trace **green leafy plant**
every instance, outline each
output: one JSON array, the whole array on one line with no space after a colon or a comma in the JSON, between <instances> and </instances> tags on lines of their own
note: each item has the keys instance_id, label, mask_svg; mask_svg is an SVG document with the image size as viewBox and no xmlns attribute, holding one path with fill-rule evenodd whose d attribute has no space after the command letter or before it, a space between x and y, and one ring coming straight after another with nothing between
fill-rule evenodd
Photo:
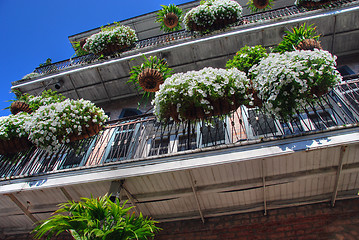
<instances>
[{"instance_id":1,"label":"green leafy plant","mask_svg":"<svg viewBox=\"0 0 359 240\"><path fill-rule=\"evenodd\" d=\"M134 83L137 89L143 89L144 93L143 97L147 99L153 96L153 92L158 91L160 84L173 74L173 70L167 66L167 62L163 59L161 59L156 56L151 56L148 58L143 54L144 62L140 65L131 67L130 76L128 83ZM146 70L148 73L148 69L156 70L155 76L149 75L147 80L144 75ZM147 83L144 81L148 81Z\"/></svg>"},{"instance_id":2,"label":"green leafy plant","mask_svg":"<svg viewBox=\"0 0 359 240\"><path fill-rule=\"evenodd\" d=\"M314 51L300 51L286 52L282 54L278 53L270 53L268 57L263 59L258 65L254 65L249 71L253 76L253 86L258 92L258 97L262 100L264 109L271 114L287 119L309 103L315 103L318 99L318 97L326 93L336 84L341 81L342 77L336 69L336 57L331 55L328 51L315 49Z\"/></svg>"},{"instance_id":3,"label":"green leafy plant","mask_svg":"<svg viewBox=\"0 0 359 240\"><path fill-rule=\"evenodd\" d=\"M250 104L252 94L248 93L249 80L244 73L235 68L229 69L217 69L208 67L198 71L191 71L184 73L175 74L165 81L158 92L156 92L155 97L153 101L155 114L159 119L164 120L171 118L177 121L188 120L198 120L213 116L228 114L233 110L237 109L242 104Z\"/></svg>"},{"instance_id":4,"label":"green leafy plant","mask_svg":"<svg viewBox=\"0 0 359 240\"><path fill-rule=\"evenodd\" d=\"M184 20L185 26L187 30L192 31L198 31L204 33L211 31L228 27L240 21L242 14L242 8L236 1L228 0L209 0L205 1L201 1L200 5L192 9L185 15Z\"/></svg>"},{"instance_id":5,"label":"green leafy plant","mask_svg":"<svg viewBox=\"0 0 359 240\"><path fill-rule=\"evenodd\" d=\"M165 32L169 32L181 30L182 16L182 9L176 6L177 5L170 4L169 6L161 5L162 9L157 12L156 22L160 23L160 28Z\"/></svg>"},{"instance_id":6,"label":"green leafy plant","mask_svg":"<svg viewBox=\"0 0 359 240\"><path fill-rule=\"evenodd\" d=\"M78 100L66 99L66 100L45 105L40 107L31 115L31 119L26 126L26 129L29 134L29 140L39 147L49 152L53 152L59 150L63 144L69 143L72 137L85 133L88 134L88 128L96 126L97 132L91 131L95 135L100 129L100 128L108 118L102 109L95 106L92 102L82 99Z\"/></svg>"},{"instance_id":7,"label":"green leafy plant","mask_svg":"<svg viewBox=\"0 0 359 240\"><path fill-rule=\"evenodd\" d=\"M119 51L127 48L133 45L138 39L134 30L127 26L120 25L120 23L115 23L115 26L108 26L102 27L100 32L92 35L86 39L86 43L83 45L83 49L88 52L98 55L110 55Z\"/></svg>"},{"instance_id":8,"label":"green leafy plant","mask_svg":"<svg viewBox=\"0 0 359 240\"><path fill-rule=\"evenodd\" d=\"M305 23L299 27L294 27L293 26L292 31L285 31L286 35L284 36L282 41L275 47L273 51L276 52L282 53L288 51L292 51L296 50L299 44L303 41L307 39L313 39L317 41L318 41L320 36L316 32L316 27L311 27L314 25L307 26ZM320 44L316 48L321 49Z\"/></svg>"},{"instance_id":9,"label":"green leafy plant","mask_svg":"<svg viewBox=\"0 0 359 240\"><path fill-rule=\"evenodd\" d=\"M71 201L60 205L55 215L44 221L34 229L35 238L39 239L47 234L47 240L56 234L57 235L63 232L69 232L75 240L135 240L144 240L152 238L161 229L154 224L158 223L150 218L144 217L141 213L137 218L134 213L130 213L131 207L125 208L126 202L121 205L117 198L115 203L111 201L107 195L96 198L82 198L80 202Z\"/></svg>"},{"instance_id":10,"label":"green leafy plant","mask_svg":"<svg viewBox=\"0 0 359 240\"><path fill-rule=\"evenodd\" d=\"M35 72L31 72L33 73L26 74L22 79L26 80L29 79L30 79L40 76L40 74Z\"/></svg>"},{"instance_id":11,"label":"green leafy plant","mask_svg":"<svg viewBox=\"0 0 359 240\"><path fill-rule=\"evenodd\" d=\"M46 58L48 59L44 62L46 63L39 64L39 67L43 67L49 65L53 64L52 63L52 59L50 58Z\"/></svg>"},{"instance_id":12,"label":"green leafy plant","mask_svg":"<svg viewBox=\"0 0 359 240\"><path fill-rule=\"evenodd\" d=\"M248 72L250 68L256 64L257 64L264 58L268 56L268 55L265 48L260 45L256 45L258 46L251 46L253 47L246 46L240 49L233 58L227 61L226 66L227 69L233 68L237 68L239 70L245 72L248 76Z\"/></svg>"},{"instance_id":13,"label":"green leafy plant","mask_svg":"<svg viewBox=\"0 0 359 240\"><path fill-rule=\"evenodd\" d=\"M85 44L85 41L81 42L83 41L76 41L71 43L75 44L73 45L75 50L75 54L77 57L89 54L89 52L87 52L87 51L83 49L83 45Z\"/></svg>"},{"instance_id":14,"label":"green leafy plant","mask_svg":"<svg viewBox=\"0 0 359 240\"><path fill-rule=\"evenodd\" d=\"M274 0L249 0L247 4L249 9L253 13L257 12L262 11L268 10L272 8Z\"/></svg>"}]
</instances>

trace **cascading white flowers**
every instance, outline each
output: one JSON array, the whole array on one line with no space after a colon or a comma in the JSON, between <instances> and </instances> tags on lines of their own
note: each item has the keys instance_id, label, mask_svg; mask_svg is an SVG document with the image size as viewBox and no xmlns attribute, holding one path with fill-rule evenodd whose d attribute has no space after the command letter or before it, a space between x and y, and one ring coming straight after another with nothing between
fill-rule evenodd
<instances>
[{"instance_id":1,"label":"cascading white flowers","mask_svg":"<svg viewBox=\"0 0 359 240\"><path fill-rule=\"evenodd\" d=\"M262 60L259 64L252 67L249 71L253 77L253 86L258 92L258 96L263 102L263 107L270 113L282 117L286 119L296 113L302 106L314 101L321 95L329 91L336 83L340 82L342 78L340 74L336 69L336 57L332 55L327 51L315 49L314 51L300 51L286 52L282 54L276 53L272 53L266 58Z\"/></svg>"},{"instance_id":2,"label":"cascading white flowers","mask_svg":"<svg viewBox=\"0 0 359 240\"><path fill-rule=\"evenodd\" d=\"M252 96L248 93L249 81L245 74L237 69L218 69L209 67L198 71L189 71L185 73L178 73L166 79L164 83L160 86L160 90L157 92L153 101L155 115L160 119L166 119L170 117L175 118L179 120L188 118L188 112L191 112L195 108L203 110L204 117L212 115L218 101L221 100L220 104L225 105L238 106L238 104L249 104ZM171 115L169 111L175 111L175 116Z\"/></svg>"},{"instance_id":3,"label":"cascading white flowers","mask_svg":"<svg viewBox=\"0 0 359 240\"><path fill-rule=\"evenodd\" d=\"M21 112L16 115L12 115L0 117L0 140L9 140L13 138L16 138L27 137L28 134L25 128L25 125L29 122L31 118L29 114L24 112Z\"/></svg>"},{"instance_id":4,"label":"cascading white flowers","mask_svg":"<svg viewBox=\"0 0 359 240\"><path fill-rule=\"evenodd\" d=\"M37 146L49 152L53 152L59 150L62 145L70 142L70 135L73 134L81 135L85 128L90 126L92 123L102 126L108 118L102 109L97 107L89 101L81 99L76 100L67 99L61 102L53 103L45 106L41 106L37 111L32 114L30 122L29 120L25 127L27 132L29 132L29 139Z\"/></svg>"},{"instance_id":5,"label":"cascading white flowers","mask_svg":"<svg viewBox=\"0 0 359 240\"><path fill-rule=\"evenodd\" d=\"M195 25L201 28L211 30L209 29L218 28L217 26L214 27L213 25L222 20L222 23L227 21L224 27L239 21L242 15L242 7L236 1L228 0L207 0L197 7L192 9L185 15L184 20L185 26L187 30L194 31L200 31L193 26Z\"/></svg>"},{"instance_id":6,"label":"cascading white flowers","mask_svg":"<svg viewBox=\"0 0 359 240\"><path fill-rule=\"evenodd\" d=\"M138 40L138 39L134 30L127 26L120 25L113 28L108 29L104 29L98 33L92 35L86 39L86 43L83 46L84 49L89 52L94 54L98 54L105 50L108 45L113 44L124 46L128 47Z\"/></svg>"}]
</instances>

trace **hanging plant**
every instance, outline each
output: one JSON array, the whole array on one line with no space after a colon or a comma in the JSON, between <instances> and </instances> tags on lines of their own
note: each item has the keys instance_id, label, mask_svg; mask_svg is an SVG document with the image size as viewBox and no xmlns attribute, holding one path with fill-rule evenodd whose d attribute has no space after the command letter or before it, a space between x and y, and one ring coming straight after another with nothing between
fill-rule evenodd
<instances>
[{"instance_id":1,"label":"hanging plant","mask_svg":"<svg viewBox=\"0 0 359 240\"><path fill-rule=\"evenodd\" d=\"M138 39L134 30L129 27L121 25L118 23L116 23L116 26L110 27L111 26L106 27L102 27L100 32L92 35L86 39L86 43L83 45L83 49L88 52L97 55L102 55L106 56L111 55L117 52L122 51L132 46Z\"/></svg>"},{"instance_id":2,"label":"hanging plant","mask_svg":"<svg viewBox=\"0 0 359 240\"><path fill-rule=\"evenodd\" d=\"M12 91L14 92L16 96L16 100L11 103L10 109L11 113L15 115L20 112L24 112L31 113L36 110L41 106L47 105L52 103L59 102L63 101L65 98L63 95L59 94L55 91L50 90L43 91L40 96L34 96L26 93L24 94L17 90Z\"/></svg>"},{"instance_id":3,"label":"hanging plant","mask_svg":"<svg viewBox=\"0 0 359 240\"><path fill-rule=\"evenodd\" d=\"M240 49L233 58L227 61L226 65L226 69L235 68L243 72L245 72L250 80L248 91L252 94L252 98L250 102L246 105L248 108L252 108L257 106L260 107L262 106L262 101L258 98L257 94L257 90L252 86L252 77L250 73L249 75L249 69L260 62L262 59L267 57L268 55L266 49L260 45L256 45L258 46L251 46L253 47L246 46Z\"/></svg>"},{"instance_id":4,"label":"hanging plant","mask_svg":"<svg viewBox=\"0 0 359 240\"><path fill-rule=\"evenodd\" d=\"M322 95L326 93L336 84L341 81L342 77L336 69L336 57L325 51L316 49L313 51L300 51L286 52L282 54L278 53L271 53L268 57L263 59L258 65L254 65L249 71L253 76L253 83L254 87L258 92L258 97L262 100L264 108L270 113L283 118L287 119L309 103L314 103Z\"/></svg>"},{"instance_id":5,"label":"hanging plant","mask_svg":"<svg viewBox=\"0 0 359 240\"><path fill-rule=\"evenodd\" d=\"M295 3L295 5L306 8L311 9L316 9L330 6L331 3L335 2L339 2L342 0L296 0Z\"/></svg>"},{"instance_id":6,"label":"hanging plant","mask_svg":"<svg viewBox=\"0 0 359 240\"><path fill-rule=\"evenodd\" d=\"M262 11L268 10L272 8L274 1L275 0L249 0L247 4L249 9L253 13L257 12Z\"/></svg>"},{"instance_id":7,"label":"hanging plant","mask_svg":"<svg viewBox=\"0 0 359 240\"><path fill-rule=\"evenodd\" d=\"M162 9L157 12L156 22L160 23L160 28L165 32L169 32L181 30L182 16L182 9L176 6L177 5L170 4L169 6L161 5Z\"/></svg>"},{"instance_id":8,"label":"hanging plant","mask_svg":"<svg viewBox=\"0 0 359 240\"><path fill-rule=\"evenodd\" d=\"M293 26L292 31L285 31L286 35L284 36L282 41L274 48L274 52L277 52L282 53L287 51L302 50L314 50L315 48L320 49L322 49L319 39L320 35L316 33L316 27L312 27L313 25L308 26L307 27L305 23L299 27L294 27Z\"/></svg>"},{"instance_id":9,"label":"hanging plant","mask_svg":"<svg viewBox=\"0 0 359 240\"><path fill-rule=\"evenodd\" d=\"M11 154L25 150L32 146L31 142L27 140L28 133L24 127L31 118L29 114L23 112L16 115L12 115L8 116L0 117L0 154L2 155L7 154Z\"/></svg>"},{"instance_id":10,"label":"hanging plant","mask_svg":"<svg viewBox=\"0 0 359 240\"><path fill-rule=\"evenodd\" d=\"M134 83L138 89L141 89L146 92L144 93L145 97L150 97L152 93L158 91L161 84L169 77L173 74L173 70L168 67L167 63L164 59L160 59L155 56L151 56L148 58L145 56L143 56L145 61L141 65L132 67L130 73L131 75L128 83Z\"/></svg>"},{"instance_id":11,"label":"hanging plant","mask_svg":"<svg viewBox=\"0 0 359 240\"><path fill-rule=\"evenodd\" d=\"M59 150L63 144L82 139L92 136L98 133L102 127L104 123L108 118L105 114L103 110L97 107L93 103L82 99L76 100L67 99L61 102L55 103L40 107L37 111L32 114L31 120L26 125L26 129L29 133L29 139L37 146L49 152L53 152Z\"/></svg>"},{"instance_id":12,"label":"hanging plant","mask_svg":"<svg viewBox=\"0 0 359 240\"><path fill-rule=\"evenodd\" d=\"M161 85L160 90L156 93L153 101L155 114L159 119L166 120L171 118L176 121L189 120L194 121L207 118L214 116L228 114L232 111L237 109L241 104L249 104L252 95L248 91L249 80L244 73L234 68L228 70L212 68L208 67L198 71L191 71L184 73L175 74L169 78Z\"/></svg>"},{"instance_id":13,"label":"hanging plant","mask_svg":"<svg viewBox=\"0 0 359 240\"><path fill-rule=\"evenodd\" d=\"M185 25L187 30L192 31L198 31L203 33L211 31L225 28L240 22L242 14L242 8L236 1L228 0L208 0L206 1L201 1L201 4L197 7L192 9L185 15L184 20Z\"/></svg>"}]
</instances>

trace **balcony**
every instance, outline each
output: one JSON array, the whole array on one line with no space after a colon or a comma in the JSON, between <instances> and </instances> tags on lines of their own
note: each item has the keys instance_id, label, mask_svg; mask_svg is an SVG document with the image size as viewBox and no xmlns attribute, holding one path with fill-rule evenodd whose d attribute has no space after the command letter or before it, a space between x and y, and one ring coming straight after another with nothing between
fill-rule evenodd
<instances>
[{"instance_id":1,"label":"balcony","mask_svg":"<svg viewBox=\"0 0 359 240\"><path fill-rule=\"evenodd\" d=\"M281 41L284 31L304 23L317 25L318 32L322 35L321 40L323 48L338 56L340 61L350 55L357 54L359 47L357 39L359 30L357 25L358 7L359 1L348 0L333 8L311 11L305 10L292 5L258 14L244 15L243 24L221 31L216 31L210 34L204 35L195 34L187 31L181 31L140 40L133 49L106 59L99 59L92 55L88 55L59 62L34 70L42 75L34 79L13 82L12 88L35 95L44 90L50 88L58 91L67 97L75 99L82 98L90 100L98 104L106 104L130 97L135 97L139 95L135 88L127 84L131 67L142 63L142 56L157 56L161 58L166 58L169 66L176 72L185 72L191 70L198 70L207 66L223 68L227 60L233 56L243 45L255 45L260 44L267 48L272 47ZM59 80L63 83L59 90L55 86Z\"/></svg>"},{"instance_id":2,"label":"balcony","mask_svg":"<svg viewBox=\"0 0 359 240\"><path fill-rule=\"evenodd\" d=\"M0 175L3 179L9 179L26 176L36 176L53 172L59 172L74 168L79 169L107 165L140 162L170 156L195 153L237 146L247 146L252 144L315 134L324 134L331 131L356 127L359 122L359 79L355 76L351 76L352 80L348 78L328 94L322 97L317 105L308 104L302 107L302 111L288 121L272 116L267 115L259 109L249 109L243 106L230 115L211 119L196 124L187 122L175 123L176 122L165 123L157 122L152 114L141 115L134 118L126 118L109 123L101 133L94 137L73 144L53 154L49 154L39 149L34 148L26 152L10 156L1 156Z\"/></svg>"}]
</instances>

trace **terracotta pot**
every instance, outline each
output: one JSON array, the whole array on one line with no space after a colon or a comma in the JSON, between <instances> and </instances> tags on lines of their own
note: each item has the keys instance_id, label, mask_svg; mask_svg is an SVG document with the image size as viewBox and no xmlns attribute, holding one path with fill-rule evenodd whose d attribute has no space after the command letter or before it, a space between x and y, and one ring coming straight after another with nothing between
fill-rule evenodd
<instances>
[{"instance_id":1,"label":"terracotta pot","mask_svg":"<svg viewBox=\"0 0 359 240\"><path fill-rule=\"evenodd\" d=\"M320 49L322 49L322 47L319 41L318 41L314 39L304 39L304 40L300 42L296 48L298 50L314 50L315 48Z\"/></svg>"},{"instance_id":2,"label":"terracotta pot","mask_svg":"<svg viewBox=\"0 0 359 240\"><path fill-rule=\"evenodd\" d=\"M138 79L139 84L145 92L155 92L159 90L159 86L164 82L162 74L157 70L155 69L146 68L139 74Z\"/></svg>"},{"instance_id":3,"label":"terracotta pot","mask_svg":"<svg viewBox=\"0 0 359 240\"><path fill-rule=\"evenodd\" d=\"M253 0L253 4L256 8L261 9L262 9L266 8L269 4L269 0Z\"/></svg>"},{"instance_id":4,"label":"terracotta pot","mask_svg":"<svg viewBox=\"0 0 359 240\"><path fill-rule=\"evenodd\" d=\"M11 113L15 115L20 112L26 112L30 114L33 112L30 108L28 104L24 102L20 101L15 101L11 103L10 109Z\"/></svg>"},{"instance_id":5,"label":"terracotta pot","mask_svg":"<svg viewBox=\"0 0 359 240\"><path fill-rule=\"evenodd\" d=\"M88 138L93 136L99 133L99 132L102 128L103 127L98 124L96 124L91 121L89 124L89 127L83 126L82 127L82 132L79 136L77 133L73 133L69 135L70 142L72 142Z\"/></svg>"},{"instance_id":6,"label":"terracotta pot","mask_svg":"<svg viewBox=\"0 0 359 240\"><path fill-rule=\"evenodd\" d=\"M166 26L171 29L172 29L177 26L179 21L178 17L175 13L169 12L171 13L167 13L164 17L163 21Z\"/></svg>"},{"instance_id":7,"label":"terracotta pot","mask_svg":"<svg viewBox=\"0 0 359 240\"><path fill-rule=\"evenodd\" d=\"M7 140L0 140L0 154L3 155L8 154L12 154L26 150L32 147L34 145L25 137L21 137L23 138L14 138Z\"/></svg>"}]
</instances>

